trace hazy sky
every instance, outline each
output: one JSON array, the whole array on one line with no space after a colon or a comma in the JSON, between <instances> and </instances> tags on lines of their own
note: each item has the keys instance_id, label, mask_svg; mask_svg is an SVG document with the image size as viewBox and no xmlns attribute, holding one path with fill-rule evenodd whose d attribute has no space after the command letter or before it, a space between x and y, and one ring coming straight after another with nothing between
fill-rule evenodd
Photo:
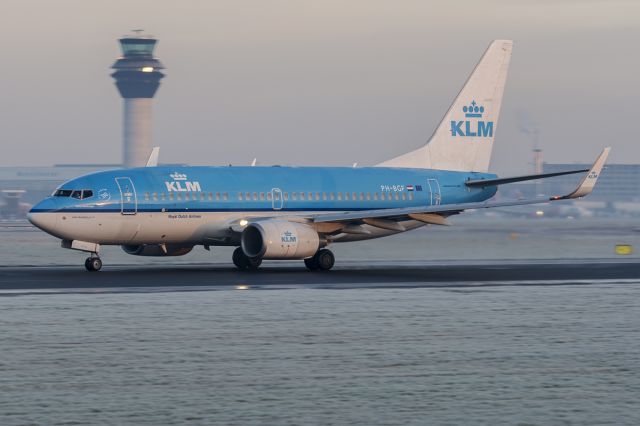
<instances>
[{"instance_id":1,"label":"hazy sky","mask_svg":"<svg viewBox=\"0 0 640 426\"><path fill-rule=\"evenodd\" d=\"M173 1L1 0L0 5L0 165L49 165L57 163L118 163L121 159L122 102L109 75L119 50L116 39L134 28L143 28L160 39L155 53L168 69L154 104L154 145L161 145L161 161L197 164L249 164L255 156L261 164L340 165L373 164L418 147L427 140L489 42L497 38L514 38L515 46L493 157L493 169L503 173L530 172L532 138L519 129L538 128L546 162L591 161L605 144L613 146L611 162L640 162L640 73L640 0L507 0L443 1L407 0Z\"/></svg>"}]
</instances>

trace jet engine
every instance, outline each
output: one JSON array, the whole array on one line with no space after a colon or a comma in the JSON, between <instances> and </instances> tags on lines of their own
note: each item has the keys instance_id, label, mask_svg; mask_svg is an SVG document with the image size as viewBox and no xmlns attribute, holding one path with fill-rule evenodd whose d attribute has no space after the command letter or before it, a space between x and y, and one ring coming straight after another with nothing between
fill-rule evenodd
<instances>
[{"instance_id":1,"label":"jet engine","mask_svg":"<svg viewBox=\"0 0 640 426\"><path fill-rule=\"evenodd\" d=\"M190 252L194 247L188 247L168 244L163 246L159 244L144 244L142 245L121 245L122 248L127 254L141 256L181 256Z\"/></svg>"},{"instance_id":2,"label":"jet engine","mask_svg":"<svg viewBox=\"0 0 640 426\"><path fill-rule=\"evenodd\" d=\"M314 255L320 246L320 238L316 230L307 225L283 220L270 219L249 224L243 231L241 235L241 246L244 253L251 258L276 259L303 259Z\"/></svg>"}]
</instances>

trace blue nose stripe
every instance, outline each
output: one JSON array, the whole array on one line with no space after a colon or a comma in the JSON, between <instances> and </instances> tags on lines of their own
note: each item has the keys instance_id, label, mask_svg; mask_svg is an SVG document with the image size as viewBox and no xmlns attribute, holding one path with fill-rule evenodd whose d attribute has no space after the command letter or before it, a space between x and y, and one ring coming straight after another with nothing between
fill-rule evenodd
<instances>
[{"instance_id":1,"label":"blue nose stripe","mask_svg":"<svg viewBox=\"0 0 640 426\"><path fill-rule=\"evenodd\" d=\"M52 197L44 199L35 205L30 209L29 213L35 213L50 212L58 210L58 204L56 200Z\"/></svg>"}]
</instances>

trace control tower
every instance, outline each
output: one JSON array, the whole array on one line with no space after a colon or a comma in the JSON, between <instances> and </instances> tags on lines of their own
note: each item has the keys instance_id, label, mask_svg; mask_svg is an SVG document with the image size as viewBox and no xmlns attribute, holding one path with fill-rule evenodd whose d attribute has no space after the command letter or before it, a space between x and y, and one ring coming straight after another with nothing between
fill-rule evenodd
<instances>
[{"instance_id":1,"label":"control tower","mask_svg":"<svg viewBox=\"0 0 640 426\"><path fill-rule=\"evenodd\" d=\"M153 56L154 50L157 40L150 36L145 36L140 34L142 30L134 30L135 35L122 37L119 41L121 46L122 55L111 67L116 70L111 75L116 81L116 85L124 101L123 145L123 167L137 167L145 165L152 149L152 99L156 92L164 75L160 70L165 69L160 61Z\"/></svg>"}]
</instances>

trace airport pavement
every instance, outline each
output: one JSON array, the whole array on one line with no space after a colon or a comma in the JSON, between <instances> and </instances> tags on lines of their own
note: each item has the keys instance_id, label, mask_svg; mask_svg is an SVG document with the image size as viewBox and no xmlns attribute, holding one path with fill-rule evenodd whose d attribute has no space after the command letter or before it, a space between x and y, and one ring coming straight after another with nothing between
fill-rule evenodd
<instances>
[{"instance_id":1,"label":"airport pavement","mask_svg":"<svg viewBox=\"0 0 640 426\"><path fill-rule=\"evenodd\" d=\"M156 288L189 289L209 287L247 286L253 288L274 288L301 287L318 288L407 287L533 285L586 284L611 280L626 283L640 282L640 264L636 261L539 261L535 262L489 262L434 264L371 265L363 262L340 264L330 272L310 272L298 264L290 263L274 263L265 265L258 271L238 271L230 265L180 264L157 266L107 265L99 273L86 272L82 266L36 266L0 267L0 290L24 290L45 289Z\"/></svg>"}]
</instances>

